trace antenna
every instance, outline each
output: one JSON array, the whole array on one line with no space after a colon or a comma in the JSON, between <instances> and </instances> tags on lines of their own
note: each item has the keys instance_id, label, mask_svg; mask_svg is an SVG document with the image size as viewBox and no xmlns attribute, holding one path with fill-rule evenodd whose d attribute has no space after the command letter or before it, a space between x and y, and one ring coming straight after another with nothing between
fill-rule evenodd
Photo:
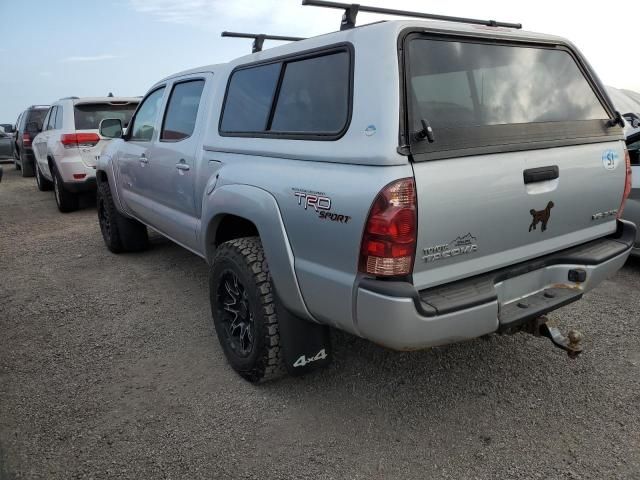
<instances>
[{"instance_id":1,"label":"antenna","mask_svg":"<svg viewBox=\"0 0 640 480\"><path fill-rule=\"evenodd\" d=\"M412 17L453 22L490 26L493 27L504 27L518 29L522 29L522 24L516 23L498 22L494 20L486 20L430 14L393 9L373 7L357 4L351 4L320 0L302 0L302 5L339 9L344 10L340 30L347 30L355 27L356 17L359 12L365 12L399 16Z\"/></svg>"},{"instance_id":2,"label":"antenna","mask_svg":"<svg viewBox=\"0 0 640 480\"><path fill-rule=\"evenodd\" d=\"M298 41L306 39L303 37L282 36L261 34L243 33L223 31L221 35L222 37L241 38L248 38L254 40L252 48L252 53L260 52L263 48L264 40L292 41Z\"/></svg>"}]
</instances>

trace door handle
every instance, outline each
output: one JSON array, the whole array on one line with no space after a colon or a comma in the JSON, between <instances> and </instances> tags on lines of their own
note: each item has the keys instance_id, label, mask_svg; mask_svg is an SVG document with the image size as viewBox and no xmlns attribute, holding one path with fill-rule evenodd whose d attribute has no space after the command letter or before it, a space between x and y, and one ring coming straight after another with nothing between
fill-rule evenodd
<instances>
[{"instance_id":1,"label":"door handle","mask_svg":"<svg viewBox=\"0 0 640 480\"><path fill-rule=\"evenodd\" d=\"M139 161L144 164L148 164L150 162L144 154L139 157Z\"/></svg>"},{"instance_id":2,"label":"door handle","mask_svg":"<svg viewBox=\"0 0 640 480\"><path fill-rule=\"evenodd\" d=\"M176 169L180 170L181 171L186 171L190 170L190 166L187 164L186 163L184 159L181 159L179 163L176 164Z\"/></svg>"},{"instance_id":3,"label":"door handle","mask_svg":"<svg viewBox=\"0 0 640 480\"><path fill-rule=\"evenodd\" d=\"M558 166L548 166L528 169L523 171L524 184L540 182L559 178L559 170Z\"/></svg>"}]
</instances>

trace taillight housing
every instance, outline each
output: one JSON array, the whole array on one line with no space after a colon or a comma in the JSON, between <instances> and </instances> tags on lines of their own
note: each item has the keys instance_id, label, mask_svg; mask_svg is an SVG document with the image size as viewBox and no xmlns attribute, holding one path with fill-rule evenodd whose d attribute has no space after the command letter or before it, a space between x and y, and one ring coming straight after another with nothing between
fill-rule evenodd
<instances>
[{"instance_id":1,"label":"taillight housing","mask_svg":"<svg viewBox=\"0 0 640 480\"><path fill-rule=\"evenodd\" d=\"M417 204L415 183L413 178L405 178L393 182L382 189L375 199L369 212L362 239L360 252L359 267L360 272L381 277L404 276L412 272L417 240Z\"/></svg>"},{"instance_id":2,"label":"taillight housing","mask_svg":"<svg viewBox=\"0 0 640 480\"><path fill-rule=\"evenodd\" d=\"M72 134L62 134L60 138L61 142L65 148L82 147L92 147L96 145L100 140L100 136L95 133L74 133Z\"/></svg>"},{"instance_id":3,"label":"taillight housing","mask_svg":"<svg viewBox=\"0 0 640 480\"><path fill-rule=\"evenodd\" d=\"M625 185L622 200L616 216L618 219L622 216L626 201L630 194L632 187L632 176L631 161L629 152L625 147Z\"/></svg>"},{"instance_id":4,"label":"taillight housing","mask_svg":"<svg viewBox=\"0 0 640 480\"><path fill-rule=\"evenodd\" d=\"M30 134L24 131L22 139L24 148L25 147L30 147L32 143L32 140Z\"/></svg>"}]
</instances>

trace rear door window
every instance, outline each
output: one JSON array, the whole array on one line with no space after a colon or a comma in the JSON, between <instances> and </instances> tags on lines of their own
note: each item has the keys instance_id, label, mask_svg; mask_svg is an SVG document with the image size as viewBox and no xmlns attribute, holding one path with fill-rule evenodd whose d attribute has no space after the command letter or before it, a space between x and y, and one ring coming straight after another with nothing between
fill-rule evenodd
<instances>
[{"instance_id":1,"label":"rear door window","mask_svg":"<svg viewBox=\"0 0 640 480\"><path fill-rule=\"evenodd\" d=\"M51 108L45 129L46 130L51 130L54 128L55 124L55 120L58 108L59 107L55 106Z\"/></svg>"},{"instance_id":2,"label":"rear door window","mask_svg":"<svg viewBox=\"0 0 640 480\"><path fill-rule=\"evenodd\" d=\"M121 120L123 126L126 127L129 123L137 105L134 101L120 104L118 103L101 103L77 104L74 106L75 130L97 130L101 121L107 118L113 118Z\"/></svg>"},{"instance_id":3,"label":"rear door window","mask_svg":"<svg viewBox=\"0 0 640 480\"><path fill-rule=\"evenodd\" d=\"M219 129L222 134L262 137L336 139L347 129L351 105L351 54L346 47L334 48L330 51L294 57L275 63L240 68L231 74Z\"/></svg>"},{"instance_id":4,"label":"rear door window","mask_svg":"<svg viewBox=\"0 0 640 480\"><path fill-rule=\"evenodd\" d=\"M161 140L172 141L178 141L190 137L193 133L195 126L201 97L204 85L204 80L192 80L174 85L167 106L161 134Z\"/></svg>"},{"instance_id":5,"label":"rear door window","mask_svg":"<svg viewBox=\"0 0 640 480\"><path fill-rule=\"evenodd\" d=\"M62 129L63 123L63 108L62 106L58 106L57 108L55 121L54 128L57 130Z\"/></svg>"},{"instance_id":6,"label":"rear door window","mask_svg":"<svg viewBox=\"0 0 640 480\"><path fill-rule=\"evenodd\" d=\"M44 131L48 130L48 125L50 121L51 116L55 114L55 107L51 107L44 118L42 122L41 130L45 130ZM30 123L32 122L27 122L27 127Z\"/></svg>"}]
</instances>

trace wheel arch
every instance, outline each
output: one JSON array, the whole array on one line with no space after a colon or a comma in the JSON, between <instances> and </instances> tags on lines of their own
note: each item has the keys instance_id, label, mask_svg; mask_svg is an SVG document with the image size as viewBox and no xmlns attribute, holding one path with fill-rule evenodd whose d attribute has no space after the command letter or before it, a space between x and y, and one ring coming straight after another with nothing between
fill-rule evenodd
<instances>
[{"instance_id":1,"label":"wheel arch","mask_svg":"<svg viewBox=\"0 0 640 480\"><path fill-rule=\"evenodd\" d=\"M295 274L293 253L277 202L271 194L260 188L247 185L225 185L215 189L211 195L205 197L202 219L202 251L207 261L211 265L218 245L226 241L244 236L259 236L265 253L273 283L279 297L286 308L299 317L315 321L307 309Z\"/></svg>"}]
</instances>

